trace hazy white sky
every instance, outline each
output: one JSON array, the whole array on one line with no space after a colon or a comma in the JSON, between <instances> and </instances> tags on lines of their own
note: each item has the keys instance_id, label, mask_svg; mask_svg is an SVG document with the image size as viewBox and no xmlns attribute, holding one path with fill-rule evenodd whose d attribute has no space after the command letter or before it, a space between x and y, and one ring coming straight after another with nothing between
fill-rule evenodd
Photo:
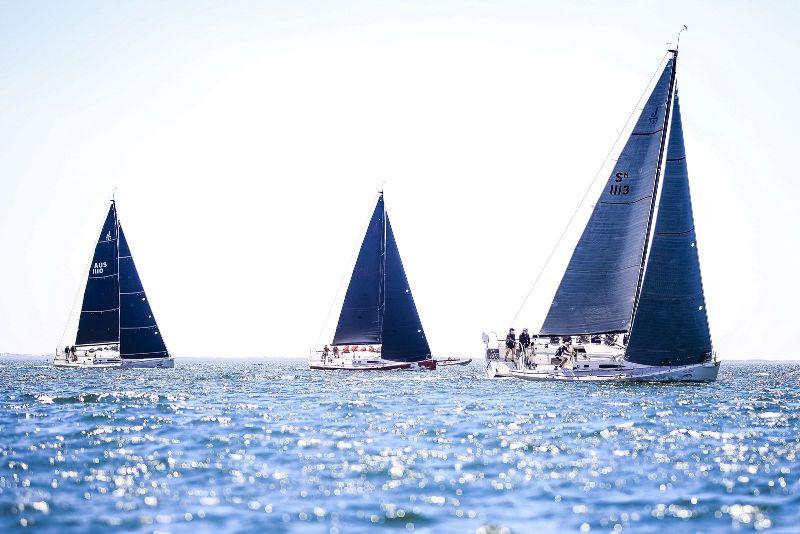
<instances>
[{"instance_id":1,"label":"hazy white sky","mask_svg":"<svg viewBox=\"0 0 800 534\"><path fill-rule=\"evenodd\" d=\"M348 274L380 181L385 180L387 206L426 333L435 354L479 353L482 329L503 330L508 324L678 28L685 24L678 76L703 278L715 349L722 358L800 356L796 343L774 341L798 330L798 188L797 180L800 4L793 2L341 2L1 2L0 18L0 352L47 353L57 345L115 186L122 223L166 343L175 355L305 355L317 338L342 276ZM596 195L594 191L516 325L538 328ZM339 311L336 307L325 330L330 334Z\"/></svg>"}]
</instances>

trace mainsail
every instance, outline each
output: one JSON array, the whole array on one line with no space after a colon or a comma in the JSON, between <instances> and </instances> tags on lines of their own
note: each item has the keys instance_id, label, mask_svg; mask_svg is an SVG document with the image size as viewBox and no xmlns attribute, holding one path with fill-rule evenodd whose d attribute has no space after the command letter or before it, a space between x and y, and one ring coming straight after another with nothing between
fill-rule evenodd
<instances>
[{"instance_id":1,"label":"mainsail","mask_svg":"<svg viewBox=\"0 0 800 534\"><path fill-rule=\"evenodd\" d=\"M384 221L385 215L383 196L381 194L369 223L347 290L333 341L333 345L356 344L380 344L382 340L382 326L385 282L384 269L385 231Z\"/></svg>"},{"instance_id":2,"label":"mainsail","mask_svg":"<svg viewBox=\"0 0 800 534\"><path fill-rule=\"evenodd\" d=\"M701 277L690 192L679 101L676 93L664 175L654 233L651 244L643 283L625 358L631 362L649 365L684 365L701 363L711 358L712 348Z\"/></svg>"},{"instance_id":3,"label":"mainsail","mask_svg":"<svg viewBox=\"0 0 800 534\"><path fill-rule=\"evenodd\" d=\"M365 344L382 344L381 357L388 360L411 362L420 361L430 357L430 351L405 273L397 244L385 208L382 193L378 200L361 247L345 297L332 345Z\"/></svg>"},{"instance_id":4,"label":"mainsail","mask_svg":"<svg viewBox=\"0 0 800 534\"><path fill-rule=\"evenodd\" d=\"M83 298L76 340L76 345L115 343L119 342L119 301L118 254L117 212L113 201L112 201L95 249Z\"/></svg>"},{"instance_id":5,"label":"mainsail","mask_svg":"<svg viewBox=\"0 0 800 534\"><path fill-rule=\"evenodd\" d=\"M655 190L674 64L671 58L666 64L629 137L575 249L554 298L541 330L543 335L569 335L629 331L631 324L632 314L639 282Z\"/></svg>"},{"instance_id":6,"label":"mainsail","mask_svg":"<svg viewBox=\"0 0 800 534\"><path fill-rule=\"evenodd\" d=\"M76 340L76 345L94 345L112 343L119 343L120 354L123 359L156 358L167 357L168 353L158 328L135 266L125 235L119 222L115 204L113 200L96 246L85 290Z\"/></svg>"}]
</instances>

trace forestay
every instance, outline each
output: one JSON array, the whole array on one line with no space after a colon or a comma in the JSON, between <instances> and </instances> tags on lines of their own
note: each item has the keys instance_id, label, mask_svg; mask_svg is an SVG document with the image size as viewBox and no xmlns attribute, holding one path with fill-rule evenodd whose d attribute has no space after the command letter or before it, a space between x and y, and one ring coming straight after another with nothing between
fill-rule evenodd
<instances>
[{"instance_id":1,"label":"forestay","mask_svg":"<svg viewBox=\"0 0 800 534\"><path fill-rule=\"evenodd\" d=\"M571 258L540 332L545 335L569 335L629 331L654 195L655 184L673 65L673 59L669 59L615 165Z\"/></svg>"},{"instance_id":2,"label":"forestay","mask_svg":"<svg viewBox=\"0 0 800 534\"><path fill-rule=\"evenodd\" d=\"M679 101L676 93L665 170L654 232L647 262L643 284L625 357L632 362L649 365L684 365L701 363L711 358L712 347L702 284L691 200Z\"/></svg>"}]
</instances>

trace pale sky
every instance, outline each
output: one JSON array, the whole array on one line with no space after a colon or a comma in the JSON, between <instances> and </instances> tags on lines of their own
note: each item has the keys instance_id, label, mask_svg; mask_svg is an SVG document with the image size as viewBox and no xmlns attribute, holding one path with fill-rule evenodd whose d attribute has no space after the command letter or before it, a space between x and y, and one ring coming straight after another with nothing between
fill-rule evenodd
<instances>
[{"instance_id":1,"label":"pale sky","mask_svg":"<svg viewBox=\"0 0 800 534\"><path fill-rule=\"evenodd\" d=\"M676 32L684 23L678 77L702 272L714 346L720 358L800 358L798 345L784 338L798 329L800 251L797 172L800 74L800 4L795 2L332 2L1 2L0 16L0 352L45 354L54 351L83 278L113 189L137 266L168 348L177 356L303 356L315 344L331 304L335 303L322 340L328 342L339 311L334 299L342 277L348 276L380 183L386 180L386 202L413 293L434 355L480 354L482 330L505 330ZM538 329L597 193L593 192L515 325Z\"/></svg>"}]
</instances>

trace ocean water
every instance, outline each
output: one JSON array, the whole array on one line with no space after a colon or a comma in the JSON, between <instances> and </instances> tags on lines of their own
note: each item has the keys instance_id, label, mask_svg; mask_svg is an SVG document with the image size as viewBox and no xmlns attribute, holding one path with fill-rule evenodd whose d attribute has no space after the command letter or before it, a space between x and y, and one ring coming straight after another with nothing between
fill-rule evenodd
<instances>
[{"instance_id":1,"label":"ocean water","mask_svg":"<svg viewBox=\"0 0 800 534\"><path fill-rule=\"evenodd\" d=\"M175 370L57 370L44 361L0 361L0 532L33 529L40 532L96 531L175 532L362 532L380 527L396 531L435 532L657 532L800 531L800 363L724 363L719 381L712 384L582 384L540 383L483 379L481 366L446 368L431 372L348 373L307 371L304 361L178 359Z\"/></svg>"}]
</instances>

